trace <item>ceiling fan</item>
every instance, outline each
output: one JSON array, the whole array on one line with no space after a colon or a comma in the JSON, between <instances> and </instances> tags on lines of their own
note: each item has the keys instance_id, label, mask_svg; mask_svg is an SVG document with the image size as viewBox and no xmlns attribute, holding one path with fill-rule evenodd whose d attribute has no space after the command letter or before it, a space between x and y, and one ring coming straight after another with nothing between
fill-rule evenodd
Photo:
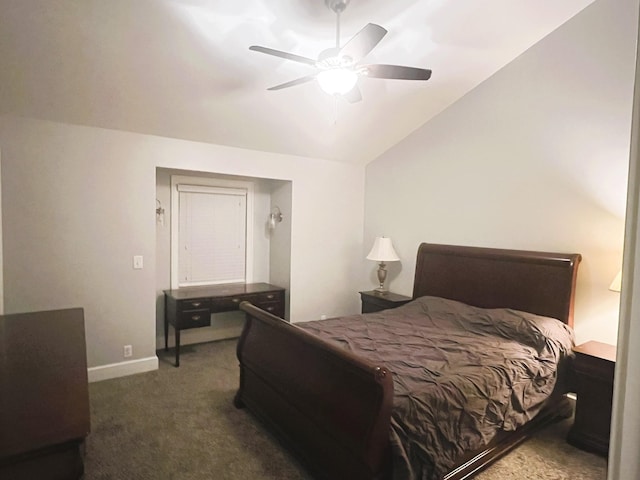
<instances>
[{"instance_id":1,"label":"ceiling fan","mask_svg":"<svg viewBox=\"0 0 640 480\"><path fill-rule=\"evenodd\" d=\"M268 88L268 90L279 90L317 80L323 90L329 94L341 96L351 103L359 102L362 98L361 93L357 85L357 80L361 76L384 79L419 80L428 80L431 76L432 71L428 69L384 64L363 64L362 61L382 39L388 31L377 24L369 23L363 28L344 45L340 47L340 15L346 8L351 0L325 0L326 6L336 14L336 46L325 50L320 53L317 60L310 58L266 47L253 45L249 49L255 51L316 67L317 72Z\"/></svg>"}]
</instances>

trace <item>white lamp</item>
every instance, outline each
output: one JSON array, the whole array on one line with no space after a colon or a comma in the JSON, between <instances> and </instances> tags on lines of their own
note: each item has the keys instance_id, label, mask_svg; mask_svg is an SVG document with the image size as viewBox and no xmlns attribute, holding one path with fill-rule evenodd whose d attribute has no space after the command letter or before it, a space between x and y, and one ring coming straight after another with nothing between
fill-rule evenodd
<instances>
[{"instance_id":1,"label":"white lamp","mask_svg":"<svg viewBox=\"0 0 640 480\"><path fill-rule=\"evenodd\" d=\"M617 292L621 292L621 271L619 271L609 287L609 290Z\"/></svg>"},{"instance_id":2,"label":"white lamp","mask_svg":"<svg viewBox=\"0 0 640 480\"><path fill-rule=\"evenodd\" d=\"M321 71L316 78L322 90L331 95L342 95L348 93L356 84L358 77L357 73L351 69L343 68L329 68L329 69Z\"/></svg>"},{"instance_id":3,"label":"white lamp","mask_svg":"<svg viewBox=\"0 0 640 480\"><path fill-rule=\"evenodd\" d=\"M379 287L375 289L376 292L383 293L387 291L384 286L385 279L387 274L385 262L395 261L399 261L400 259L395 251L390 238L384 237L377 237L374 242L373 246L366 258L370 260L379 261L379 267L377 273L379 283Z\"/></svg>"}]
</instances>

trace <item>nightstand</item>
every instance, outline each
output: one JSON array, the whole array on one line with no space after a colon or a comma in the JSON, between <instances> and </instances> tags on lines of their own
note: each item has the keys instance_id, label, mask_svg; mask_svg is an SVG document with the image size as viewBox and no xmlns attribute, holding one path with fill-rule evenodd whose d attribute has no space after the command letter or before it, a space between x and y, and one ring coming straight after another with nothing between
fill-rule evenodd
<instances>
[{"instance_id":1,"label":"nightstand","mask_svg":"<svg viewBox=\"0 0 640 480\"><path fill-rule=\"evenodd\" d=\"M397 307L405 304L412 300L410 297L390 292L381 293L374 290L375 291L368 291L360 292L362 304L362 313L370 313Z\"/></svg>"},{"instance_id":2,"label":"nightstand","mask_svg":"<svg viewBox=\"0 0 640 480\"><path fill-rule=\"evenodd\" d=\"M615 346L595 341L590 341L574 348L575 358L572 370L573 380L577 398L574 422L567 439L569 443L579 448L604 455L608 454L609 442L616 350Z\"/></svg>"}]
</instances>

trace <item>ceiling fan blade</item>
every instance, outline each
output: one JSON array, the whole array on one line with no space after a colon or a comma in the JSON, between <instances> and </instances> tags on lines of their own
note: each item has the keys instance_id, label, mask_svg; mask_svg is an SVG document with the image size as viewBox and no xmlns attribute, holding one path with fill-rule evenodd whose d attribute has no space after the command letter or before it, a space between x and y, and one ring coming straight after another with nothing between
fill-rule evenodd
<instances>
[{"instance_id":1,"label":"ceiling fan blade","mask_svg":"<svg viewBox=\"0 0 640 480\"><path fill-rule=\"evenodd\" d=\"M249 49L255 51L283 58L289 60L295 61L301 63L307 64L312 66L316 66L316 60L282 51L260 46L254 46L249 46Z\"/></svg>"},{"instance_id":2,"label":"ceiling fan blade","mask_svg":"<svg viewBox=\"0 0 640 480\"><path fill-rule=\"evenodd\" d=\"M267 89L271 91L278 90L298 85L306 83L315 79L316 78L316 74L306 76L288 82L271 87Z\"/></svg>"},{"instance_id":3,"label":"ceiling fan blade","mask_svg":"<svg viewBox=\"0 0 640 480\"><path fill-rule=\"evenodd\" d=\"M375 78L413 80L427 80L431 77L432 71L427 69L394 65L376 64L370 65L362 65L361 68L363 68L367 76Z\"/></svg>"},{"instance_id":4,"label":"ceiling fan blade","mask_svg":"<svg viewBox=\"0 0 640 480\"><path fill-rule=\"evenodd\" d=\"M364 27L345 44L340 50L339 55L343 57L350 57L356 63L365 57L382 39L386 35L387 30L380 26L375 24L369 23Z\"/></svg>"},{"instance_id":5,"label":"ceiling fan blade","mask_svg":"<svg viewBox=\"0 0 640 480\"><path fill-rule=\"evenodd\" d=\"M355 85L350 91L345 94L343 94L343 97L347 102L352 103L356 103L361 101L362 97L361 92L357 85Z\"/></svg>"}]
</instances>

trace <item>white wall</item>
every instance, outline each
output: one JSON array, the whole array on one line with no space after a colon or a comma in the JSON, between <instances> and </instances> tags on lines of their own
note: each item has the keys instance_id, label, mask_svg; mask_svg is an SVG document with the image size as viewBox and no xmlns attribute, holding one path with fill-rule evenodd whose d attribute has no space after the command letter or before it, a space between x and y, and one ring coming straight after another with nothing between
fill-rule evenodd
<instances>
[{"instance_id":1,"label":"white wall","mask_svg":"<svg viewBox=\"0 0 640 480\"><path fill-rule=\"evenodd\" d=\"M625 233L625 248L620 309L620 323L618 337L611 432L608 469L608 479L613 480L637 480L640 476L640 457L637 452L640 441L640 413L638 406L640 399L640 376L638 370L640 363L640 326L637 321L640 314L640 221L640 75L640 60L636 54L635 86L629 178ZM632 16L640 23L637 9ZM638 0L633 0L637 8Z\"/></svg>"},{"instance_id":2,"label":"white wall","mask_svg":"<svg viewBox=\"0 0 640 480\"><path fill-rule=\"evenodd\" d=\"M640 314L640 221L640 171L639 167L640 137L640 96L637 92L634 103L633 138L630 159L629 189L625 238L625 247L620 314L620 325L618 338L617 351L608 471L608 479L613 480L637 480L640 476L640 457L637 452L640 441L640 413L638 406L640 399L640 376L638 372L640 361L640 326L637 321ZM636 72L636 89L640 87L640 76Z\"/></svg>"},{"instance_id":3,"label":"white wall","mask_svg":"<svg viewBox=\"0 0 640 480\"><path fill-rule=\"evenodd\" d=\"M575 322L577 341L595 339L616 344L619 295L607 289L622 264L626 180L628 164L635 39L637 28L632 2L599 0L498 72L451 107L367 166L366 177L365 248L369 248L375 235L390 235L403 262L389 265L391 290L411 294L416 250L420 241L494 247L582 253L583 259L579 272ZM376 265L365 264L370 285Z\"/></svg>"},{"instance_id":4,"label":"white wall","mask_svg":"<svg viewBox=\"0 0 640 480\"><path fill-rule=\"evenodd\" d=\"M5 311L9 313L75 306L85 307L89 367L96 369L106 366L117 372L123 361L122 346L133 344L134 362L143 361L145 368L153 368L156 345L156 225L155 220L156 168L180 169L261 178L276 178L292 182L290 314L293 321L316 319L322 314L343 314L356 312L359 305L354 291L359 271L359 253L362 249L364 181L364 168L323 160L294 157L110 130L77 126L6 116L0 116L0 146L2 150L2 202L3 210ZM132 270L132 255L144 255L144 270ZM100 379L109 375L101 370Z\"/></svg>"},{"instance_id":5,"label":"white wall","mask_svg":"<svg viewBox=\"0 0 640 480\"><path fill-rule=\"evenodd\" d=\"M269 231L268 233L271 239L270 252L270 282L285 288L285 318L290 319L290 310L289 306L290 298L291 272L291 248L292 240L291 236L292 186L292 182L276 182L271 192L271 208L278 207L281 212L283 217L281 222L277 224L275 229Z\"/></svg>"}]
</instances>

